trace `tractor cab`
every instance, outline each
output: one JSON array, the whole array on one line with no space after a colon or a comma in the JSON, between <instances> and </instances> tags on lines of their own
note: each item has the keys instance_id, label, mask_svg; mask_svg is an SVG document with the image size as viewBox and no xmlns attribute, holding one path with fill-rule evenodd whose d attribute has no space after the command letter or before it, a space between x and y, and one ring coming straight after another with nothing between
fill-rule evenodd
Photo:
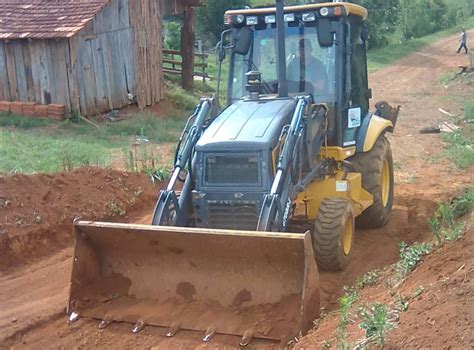
<instances>
[{"instance_id":1,"label":"tractor cab","mask_svg":"<svg viewBox=\"0 0 474 350\"><path fill-rule=\"evenodd\" d=\"M315 104L327 104L329 117L328 136L330 145L342 147L356 144L357 131L368 112L371 94L368 84L365 43L367 32L364 22L367 17L366 9L358 5L347 3L326 3L284 7L284 32L281 38L277 35L276 8L265 8L233 10L225 12L224 21L231 28L227 31L231 39L231 52L227 94L228 106L240 99L246 99L249 95L248 72L258 72L260 76L260 98L264 100L279 97L291 98L300 95L311 95ZM283 50L279 50L278 40L283 40ZM284 63L285 72L281 72L279 61ZM351 113L352 123L347 113ZM281 93L282 87L285 91Z\"/></svg>"}]
</instances>

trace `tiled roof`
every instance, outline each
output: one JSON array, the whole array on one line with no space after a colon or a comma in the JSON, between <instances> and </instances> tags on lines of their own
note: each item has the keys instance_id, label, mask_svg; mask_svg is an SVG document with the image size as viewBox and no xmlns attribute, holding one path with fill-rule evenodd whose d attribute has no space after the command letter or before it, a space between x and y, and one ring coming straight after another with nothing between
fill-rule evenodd
<instances>
[{"instance_id":1,"label":"tiled roof","mask_svg":"<svg viewBox=\"0 0 474 350\"><path fill-rule=\"evenodd\" d=\"M0 0L0 39L43 38L64 38L71 37L84 27L110 0Z\"/></svg>"}]
</instances>

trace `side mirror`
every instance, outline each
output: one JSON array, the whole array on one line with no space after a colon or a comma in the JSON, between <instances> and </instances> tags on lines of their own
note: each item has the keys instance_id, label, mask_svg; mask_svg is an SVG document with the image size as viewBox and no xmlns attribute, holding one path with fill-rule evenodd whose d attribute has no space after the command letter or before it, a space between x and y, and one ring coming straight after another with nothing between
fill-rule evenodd
<instances>
[{"instance_id":1,"label":"side mirror","mask_svg":"<svg viewBox=\"0 0 474 350\"><path fill-rule=\"evenodd\" d=\"M334 42L334 38L332 29L331 28L331 21L328 19L319 19L317 22L317 34L319 45L322 47L329 47L333 46Z\"/></svg>"},{"instance_id":2,"label":"side mirror","mask_svg":"<svg viewBox=\"0 0 474 350\"><path fill-rule=\"evenodd\" d=\"M219 63L223 62L226 56L225 51L225 49L222 43L222 41L219 41L217 45L217 60Z\"/></svg>"},{"instance_id":3,"label":"side mirror","mask_svg":"<svg viewBox=\"0 0 474 350\"><path fill-rule=\"evenodd\" d=\"M232 38L233 40L233 52L236 53L243 55L246 55L249 51L252 42L253 34L253 30L248 27L241 27L243 28L235 29L233 32Z\"/></svg>"}]
</instances>

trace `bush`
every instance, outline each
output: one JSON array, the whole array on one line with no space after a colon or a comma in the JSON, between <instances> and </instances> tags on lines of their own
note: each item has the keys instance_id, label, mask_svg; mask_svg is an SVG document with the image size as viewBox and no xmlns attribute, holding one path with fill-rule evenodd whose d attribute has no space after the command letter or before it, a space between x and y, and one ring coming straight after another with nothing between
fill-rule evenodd
<instances>
[{"instance_id":1,"label":"bush","mask_svg":"<svg viewBox=\"0 0 474 350\"><path fill-rule=\"evenodd\" d=\"M165 48L173 50L180 50L181 44L181 20L176 17L174 17L164 21L164 31L165 39L164 44Z\"/></svg>"}]
</instances>

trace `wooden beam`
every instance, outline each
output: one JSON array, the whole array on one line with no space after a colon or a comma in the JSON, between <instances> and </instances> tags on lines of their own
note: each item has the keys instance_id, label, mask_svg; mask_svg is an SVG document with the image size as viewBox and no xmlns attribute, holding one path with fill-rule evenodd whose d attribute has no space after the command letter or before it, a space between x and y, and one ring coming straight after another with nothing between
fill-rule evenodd
<instances>
[{"instance_id":1,"label":"wooden beam","mask_svg":"<svg viewBox=\"0 0 474 350\"><path fill-rule=\"evenodd\" d=\"M186 7L183 13L183 25L181 33L181 43L182 65L182 88L189 91L193 89L194 53L195 29L195 13L193 8L189 6L190 7Z\"/></svg>"}]
</instances>

